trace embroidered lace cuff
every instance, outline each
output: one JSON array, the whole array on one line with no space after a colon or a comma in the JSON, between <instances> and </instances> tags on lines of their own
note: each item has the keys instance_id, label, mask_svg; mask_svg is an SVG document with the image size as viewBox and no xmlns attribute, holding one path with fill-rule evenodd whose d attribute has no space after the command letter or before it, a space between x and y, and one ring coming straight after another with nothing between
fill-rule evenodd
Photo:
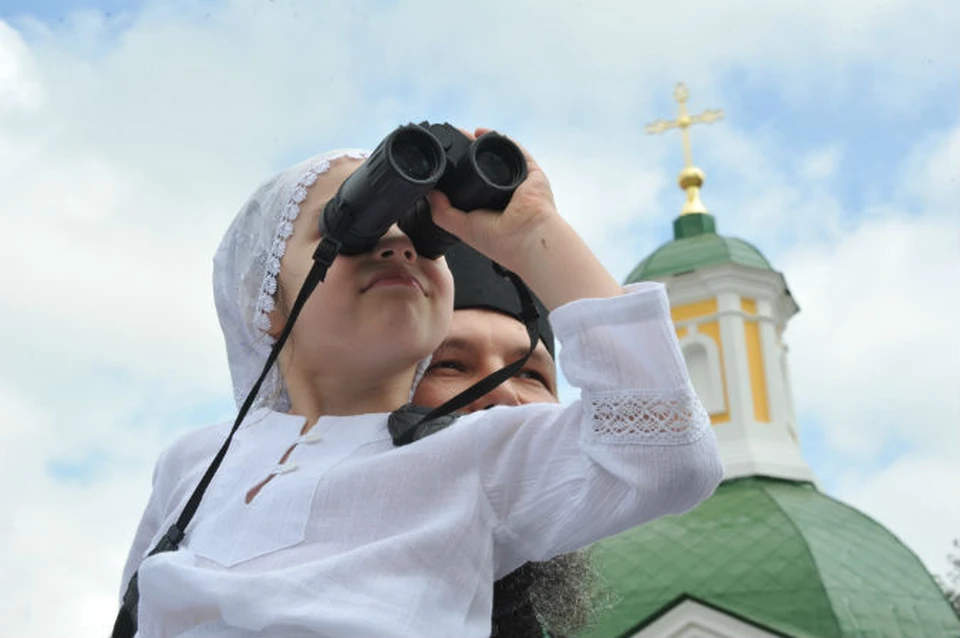
<instances>
[{"instance_id":1,"label":"embroidered lace cuff","mask_svg":"<svg viewBox=\"0 0 960 638\"><path fill-rule=\"evenodd\" d=\"M590 439L599 443L614 444L679 445L693 443L705 434L710 426L709 416L692 390L681 389L672 391L623 391L583 392L582 400L592 427Z\"/></svg>"}]
</instances>

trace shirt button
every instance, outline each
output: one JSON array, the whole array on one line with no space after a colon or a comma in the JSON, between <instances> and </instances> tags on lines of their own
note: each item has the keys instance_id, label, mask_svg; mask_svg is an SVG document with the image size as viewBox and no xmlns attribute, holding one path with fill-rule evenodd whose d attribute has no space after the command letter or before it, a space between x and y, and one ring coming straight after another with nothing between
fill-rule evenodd
<instances>
[{"instance_id":1,"label":"shirt button","mask_svg":"<svg viewBox=\"0 0 960 638\"><path fill-rule=\"evenodd\" d=\"M298 469L298 464L291 462L289 462L284 464L276 466L270 474L280 475L288 473Z\"/></svg>"},{"instance_id":2,"label":"shirt button","mask_svg":"<svg viewBox=\"0 0 960 638\"><path fill-rule=\"evenodd\" d=\"M310 444L318 442L324 437L318 432L314 432L312 429L311 431L297 439L297 443L303 443Z\"/></svg>"}]
</instances>

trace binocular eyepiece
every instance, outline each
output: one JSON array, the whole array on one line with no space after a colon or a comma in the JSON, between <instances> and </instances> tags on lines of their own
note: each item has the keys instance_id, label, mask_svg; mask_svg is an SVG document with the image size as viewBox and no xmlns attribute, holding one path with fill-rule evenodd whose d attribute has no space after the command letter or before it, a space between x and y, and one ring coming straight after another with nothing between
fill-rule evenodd
<instances>
[{"instance_id":1,"label":"binocular eyepiece","mask_svg":"<svg viewBox=\"0 0 960 638\"><path fill-rule=\"evenodd\" d=\"M477 209L504 210L515 189L527 176L526 162L519 147L507 138L490 131L473 141L449 124L422 123L400 126L385 138L358 169L343 183L334 197L326 205L320 219L320 233L339 242L341 254L352 255L370 251L395 222L405 232L420 255L432 259L438 257L459 240L433 223L426 195L432 188L442 191L454 206L466 212Z\"/></svg>"}]
</instances>

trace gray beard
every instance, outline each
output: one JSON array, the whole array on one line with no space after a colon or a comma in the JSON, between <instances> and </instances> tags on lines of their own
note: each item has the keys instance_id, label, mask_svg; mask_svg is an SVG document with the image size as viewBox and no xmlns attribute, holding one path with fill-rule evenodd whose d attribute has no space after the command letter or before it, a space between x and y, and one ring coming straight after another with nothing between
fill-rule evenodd
<instances>
[{"instance_id":1,"label":"gray beard","mask_svg":"<svg viewBox=\"0 0 960 638\"><path fill-rule=\"evenodd\" d=\"M602 585L600 574L589 547L571 553L560 555L548 561L528 564L534 574L529 593L536 615L545 629L555 636L572 635L578 633L588 625L597 611L609 606L611 595Z\"/></svg>"}]
</instances>

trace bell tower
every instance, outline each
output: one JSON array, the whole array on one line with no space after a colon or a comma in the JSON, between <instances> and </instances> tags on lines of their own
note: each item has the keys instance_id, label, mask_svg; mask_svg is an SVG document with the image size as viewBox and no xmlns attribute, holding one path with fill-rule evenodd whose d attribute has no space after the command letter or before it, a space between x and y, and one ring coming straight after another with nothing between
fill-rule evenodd
<instances>
[{"instance_id":1,"label":"bell tower","mask_svg":"<svg viewBox=\"0 0 960 638\"><path fill-rule=\"evenodd\" d=\"M693 124L714 122L723 119L723 111L710 109L692 117L687 111L688 90L681 82L673 93L679 107L678 119L668 121L659 120L648 125L646 132L656 134L675 128L681 131L685 162L677 181L687 197L679 215L673 222L674 238L641 262L627 278L626 283L648 280L665 282L680 345L698 395L708 411L719 440L726 479L751 476L764 476L814 482L813 472L801 456L788 367L788 349L784 336L789 320L799 311L782 274L776 271L758 249L743 240L717 234L715 218L708 211L699 194L706 175L693 164L689 130Z\"/></svg>"}]
</instances>

